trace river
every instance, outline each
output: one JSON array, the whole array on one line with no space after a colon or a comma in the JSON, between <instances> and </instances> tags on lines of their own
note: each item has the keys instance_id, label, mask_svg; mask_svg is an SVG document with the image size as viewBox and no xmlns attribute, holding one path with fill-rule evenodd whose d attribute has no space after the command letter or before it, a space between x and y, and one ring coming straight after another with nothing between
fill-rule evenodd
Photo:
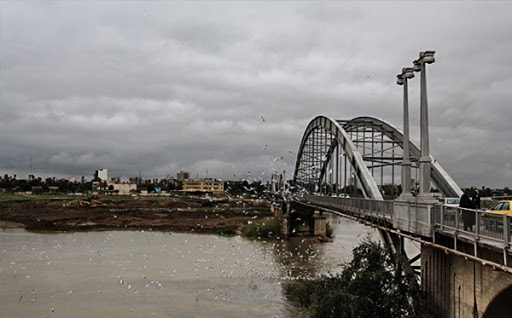
<instances>
[{"instance_id":1,"label":"river","mask_svg":"<svg viewBox=\"0 0 512 318\"><path fill-rule=\"evenodd\" d=\"M376 230L344 218L328 215L328 220L336 237L332 243L313 243L297 238L286 241L258 239L248 239L243 237L144 231L116 231L45 234L27 232L21 229L0 229L0 316L5 317L300 317L300 309L288 298L284 287L290 280L340 271L339 264L350 261L352 249L367 235L379 239Z\"/></svg>"}]
</instances>

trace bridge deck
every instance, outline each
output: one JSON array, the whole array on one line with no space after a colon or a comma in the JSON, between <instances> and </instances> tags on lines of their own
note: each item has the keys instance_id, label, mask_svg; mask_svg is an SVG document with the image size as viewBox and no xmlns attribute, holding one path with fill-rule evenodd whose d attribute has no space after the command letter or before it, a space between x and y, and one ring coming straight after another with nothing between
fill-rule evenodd
<instances>
[{"instance_id":1,"label":"bridge deck","mask_svg":"<svg viewBox=\"0 0 512 318\"><path fill-rule=\"evenodd\" d=\"M430 222L431 232L429 236L419 235L423 239L435 240L435 232L453 238L455 250L457 250L457 241L460 240L475 245L473 257L479 257L479 250L485 248L504 252L503 265L508 266L512 265L507 263L507 255L512 255L511 245L512 231L511 223L512 216L490 214L480 210L465 210L473 215L473 225L465 228L461 209L445 207L440 204L434 204L431 208ZM393 225L396 217L394 211L395 201L375 200L360 198L341 198L321 196L307 195L297 200L311 206L335 211L349 215L357 220L369 222L369 225L379 226L385 224L387 229L401 233L418 237L417 233L402 230Z\"/></svg>"}]
</instances>

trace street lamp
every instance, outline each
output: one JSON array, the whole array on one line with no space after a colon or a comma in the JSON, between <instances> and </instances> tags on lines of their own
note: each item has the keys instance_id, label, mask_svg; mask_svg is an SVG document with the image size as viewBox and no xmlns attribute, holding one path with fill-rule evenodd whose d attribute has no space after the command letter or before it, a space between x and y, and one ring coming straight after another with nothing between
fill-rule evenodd
<instances>
[{"instance_id":1,"label":"street lamp","mask_svg":"<svg viewBox=\"0 0 512 318\"><path fill-rule=\"evenodd\" d=\"M412 198L412 195L410 191L411 187L410 180L411 182L411 167L409 145L409 122L408 99L408 79L414 78L413 68L403 68L402 73L397 75L397 85L403 85L403 153L401 181L402 187L402 192L399 198L403 200L408 200Z\"/></svg>"},{"instance_id":2,"label":"street lamp","mask_svg":"<svg viewBox=\"0 0 512 318\"><path fill-rule=\"evenodd\" d=\"M435 62L435 58L434 57L435 51L425 51L419 53L419 59L413 61L413 70L421 73L420 80L420 156L419 161L420 187L418 197L418 199L422 199L425 201L429 201L433 198L430 193L431 179L430 174L431 166L431 162L429 148L428 110L426 75L426 64L431 64Z\"/></svg>"}]
</instances>

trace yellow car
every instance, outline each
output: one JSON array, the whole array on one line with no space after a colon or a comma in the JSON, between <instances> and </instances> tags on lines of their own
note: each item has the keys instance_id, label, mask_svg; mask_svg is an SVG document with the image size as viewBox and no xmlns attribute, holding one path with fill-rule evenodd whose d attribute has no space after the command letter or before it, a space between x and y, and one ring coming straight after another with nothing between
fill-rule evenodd
<instances>
[{"instance_id":1,"label":"yellow car","mask_svg":"<svg viewBox=\"0 0 512 318\"><path fill-rule=\"evenodd\" d=\"M496 204L490 209L487 210L487 212L512 215L512 200L507 200L503 201L500 201Z\"/></svg>"}]
</instances>

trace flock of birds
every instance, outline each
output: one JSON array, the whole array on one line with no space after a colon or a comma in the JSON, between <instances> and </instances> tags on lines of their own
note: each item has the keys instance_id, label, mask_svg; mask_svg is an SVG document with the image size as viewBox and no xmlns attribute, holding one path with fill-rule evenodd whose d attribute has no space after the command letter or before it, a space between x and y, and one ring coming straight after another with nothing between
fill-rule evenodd
<instances>
[{"instance_id":1,"label":"flock of birds","mask_svg":"<svg viewBox=\"0 0 512 318\"><path fill-rule=\"evenodd\" d=\"M18 250L0 251L0 279L8 275L15 280L24 281L18 286L29 286L28 282L34 282L34 288L18 289L18 303L23 304L27 302L37 303L39 290L46 289L40 282L46 276L69 270L69 276L80 267L78 276L87 279L87 273L99 271L105 275L95 291L99 296L116 290L125 297L144 295L145 298L184 282L206 282L205 287L190 294L196 303L202 300L219 301L231 301L237 298L237 294L229 294L227 289L219 287L218 281L239 281L243 284L247 284L247 291L265 299L280 293L282 283L299 279L305 279L329 272L332 264L324 263L322 246L313 244L305 240L291 241L269 240L263 239L251 240L238 236L229 237L212 235L154 232L148 231L122 232L94 232L95 236L105 235L101 241L96 240L92 241L87 233L61 234L49 245L44 246L35 241L34 247L29 247L29 243L21 245ZM62 286L69 286L69 290L53 290L51 296L67 299L91 292L75 287L82 284L71 277L71 283L64 282ZM268 290L268 286L273 286L275 293ZM56 311L54 305L50 311Z\"/></svg>"}]
</instances>

